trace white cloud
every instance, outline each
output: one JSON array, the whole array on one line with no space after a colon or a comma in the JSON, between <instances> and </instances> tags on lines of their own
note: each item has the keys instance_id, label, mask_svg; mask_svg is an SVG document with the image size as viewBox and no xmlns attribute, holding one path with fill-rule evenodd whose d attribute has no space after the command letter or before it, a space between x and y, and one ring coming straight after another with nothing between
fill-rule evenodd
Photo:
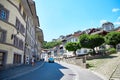
<instances>
[{"instance_id":1,"label":"white cloud","mask_svg":"<svg viewBox=\"0 0 120 80\"><path fill-rule=\"evenodd\" d=\"M120 15L117 19L117 21L120 21Z\"/></svg>"},{"instance_id":2,"label":"white cloud","mask_svg":"<svg viewBox=\"0 0 120 80\"><path fill-rule=\"evenodd\" d=\"M120 11L120 8L114 8L113 7L112 12L116 12Z\"/></svg>"},{"instance_id":3,"label":"white cloud","mask_svg":"<svg viewBox=\"0 0 120 80\"><path fill-rule=\"evenodd\" d=\"M120 22L114 22L115 25L120 25Z\"/></svg>"},{"instance_id":4,"label":"white cloud","mask_svg":"<svg viewBox=\"0 0 120 80\"><path fill-rule=\"evenodd\" d=\"M100 20L100 24L102 24L108 21L106 20Z\"/></svg>"},{"instance_id":5,"label":"white cloud","mask_svg":"<svg viewBox=\"0 0 120 80\"><path fill-rule=\"evenodd\" d=\"M118 26L120 26L120 15L113 24L117 27Z\"/></svg>"}]
</instances>

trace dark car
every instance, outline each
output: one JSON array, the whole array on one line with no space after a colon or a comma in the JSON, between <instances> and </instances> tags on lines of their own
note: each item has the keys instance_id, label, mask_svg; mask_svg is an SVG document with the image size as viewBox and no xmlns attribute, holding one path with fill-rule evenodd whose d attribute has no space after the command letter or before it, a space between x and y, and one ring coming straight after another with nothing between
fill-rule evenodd
<instances>
[{"instance_id":1,"label":"dark car","mask_svg":"<svg viewBox=\"0 0 120 80\"><path fill-rule=\"evenodd\" d=\"M48 60L49 63L54 63L54 58L52 57L51 56Z\"/></svg>"}]
</instances>

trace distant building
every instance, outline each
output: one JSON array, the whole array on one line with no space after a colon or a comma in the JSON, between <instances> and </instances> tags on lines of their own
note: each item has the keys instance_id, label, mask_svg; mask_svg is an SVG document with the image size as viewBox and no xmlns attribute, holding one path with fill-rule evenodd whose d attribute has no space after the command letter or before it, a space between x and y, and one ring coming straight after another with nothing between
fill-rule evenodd
<instances>
[{"instance_id":1,"label":"distant building","mask_svg":"<svg viewBox=\"0 0 120 80\"><path fill-rule=\"evenodd\" d=\"M114 30L114 24L110 22L106 22L102 24L102 26L103 30L107 31L111 31Z\"/></svg>"},{"instance_id":2,"label":"distant building","mask_svg":"<svg viewBox=\"0 0 120 80\"><path fill-rule=\"evenodd\" d=\"M66 37L62 35L56 40L61 41Z\"/></svg>"},{"instance_id":3,"label":"distant building","mask_svg":"<svg viewBox=\"0 0 120 80\"><path fill-rule=\"evenodd\" d=\"M116 28L115 31L120 32L120 26Z\"/></svg>"}]
</instances>

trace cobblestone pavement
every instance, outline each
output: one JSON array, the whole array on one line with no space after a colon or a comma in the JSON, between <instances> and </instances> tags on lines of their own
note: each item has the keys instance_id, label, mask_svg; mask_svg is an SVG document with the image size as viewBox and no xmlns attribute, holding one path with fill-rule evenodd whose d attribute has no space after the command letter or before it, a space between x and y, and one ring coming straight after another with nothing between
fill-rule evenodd
<instances>
[{"instance_id":1,"label":"cobblestone pavement","mask_svg":"<svg viewBox=\"0 0 120 80\"><path fill-rule=\"evenodd\" d=\"M120 80L120 62L119 64L111 76L110 80Z\"/></svg>"},{"instance_id":2,"label":"cobblestone pavement","mask_svg":"<svg viewBox=\"0 0 120 80\"><path fill-rule=\"evenodd\" d=\"M108 80L120 80L120 52L116 53L118 54L112 54L111 57L113 56L113 58L107 59L105 60L101 66L99 66L95 69L93 71L97 72L102 75L106 77L107 79Z\"/></svg>"},{"instance_id":3,"label":"cobblestone pavement","mask_svg":"<svg viewBox=\"0 0 120 80\"><path fill-rule=\"evenodd\" d=\"M45 63L43 61L39 61L38 63L37 61L33 67L31 64L26 64L15 67L4 70L0 70L0 80L12 80L12 79L25 74L35 70L41 67L43 67L41 66Z\"/></svg>"}]
</instances>

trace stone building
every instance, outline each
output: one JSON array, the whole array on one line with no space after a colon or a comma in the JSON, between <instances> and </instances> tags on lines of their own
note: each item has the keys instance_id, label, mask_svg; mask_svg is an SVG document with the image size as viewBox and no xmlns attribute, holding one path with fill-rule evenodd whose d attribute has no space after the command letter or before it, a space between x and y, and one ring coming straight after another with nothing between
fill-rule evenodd
<instances>
[{"instance_id":1,"label":"stone building","mask_svg":"<svg viewBox=\"0 0 120 80\"><path fill-rule=\"evenodd\" d=\"M31 0L1 0L0 3L0 68L5 68L17 65L20 65L24 63L26 58L27 57L31 58L32 56L36 56L38 53L37 47L36 33L36 27L40 28L39 27L39 23L37 15L36 16L35 2ZM42 31L41 34L43 35ZM39 47L41 47L40 45ZM43 36L42 37L43 39Z\"/></svg>"},{"instance_id":2,"label":"stone building","mask_svg":"<svg viewBox=\"0 0 120 80\"><path fill-rule=\"evenodd\" d=\"M37 46L36 44L37 48L36 47L37 51L37 59L41 59L42 57L41 58L42 48L41 47L44 40L43 38L44 38L42 29L41 29L38 27L36 27L36 38Z\"/></svg>"}]
</instances>

